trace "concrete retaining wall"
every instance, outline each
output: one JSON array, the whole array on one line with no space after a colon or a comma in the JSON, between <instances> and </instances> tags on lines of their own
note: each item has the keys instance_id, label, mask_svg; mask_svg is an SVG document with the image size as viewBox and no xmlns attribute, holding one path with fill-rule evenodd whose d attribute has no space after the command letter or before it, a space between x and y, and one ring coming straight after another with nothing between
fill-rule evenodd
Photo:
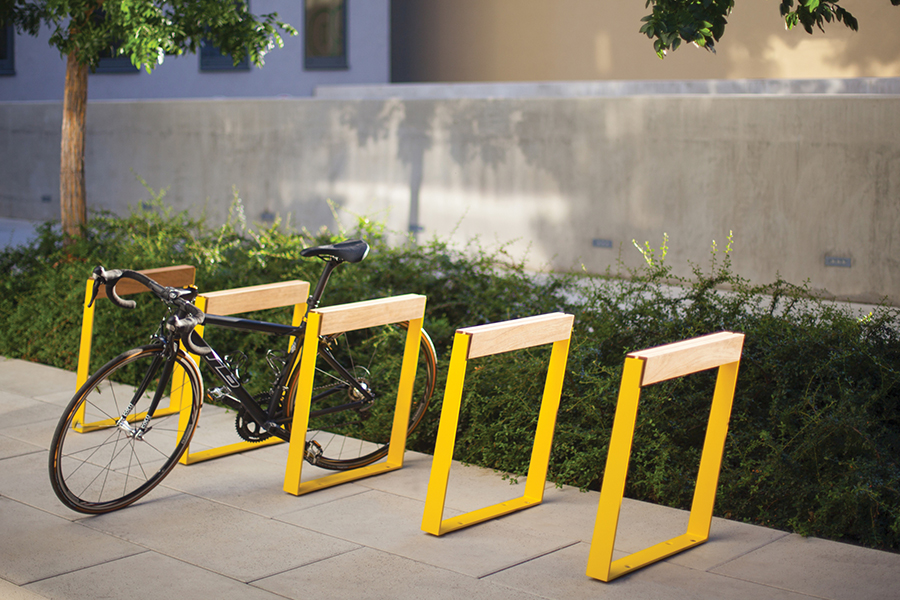
<instances>
[{"instance_id":1,"label":"concrete retaining wall","mask_svg":"<svg viewBox=\"0 0 900 600\"><path fill-rule=\"evenodd\" d=\"M93 102L88 107L87 181L90 206L118 210L147 196L134 173L156 188L168 187L170 203L224 219L236 185L251 219L290 214L294 225L311 229L335 225L326 198L342 206L344 224L353 224L353 213L384 221L398 233L421 227L419 237L452 235L462 245L475 235L485 244L508 241L510 250L537 268L604 270L621 255L627 265L641 264L631 239L658 246L667 232L671 247L668 258L680 274L689 274L688 260L707 265L713 239L723 248L730 230L734 232L735 271L758 283L773 281L777 272L792 283L809 279L814 288L857 301L900 300L900 96L751 95L675 96L410 100L388 99L354 100L319 99L126 102ZM60 104L0 103L0 216L34 219L58 218L58 171Z\"/></svg>"}]
</instances>

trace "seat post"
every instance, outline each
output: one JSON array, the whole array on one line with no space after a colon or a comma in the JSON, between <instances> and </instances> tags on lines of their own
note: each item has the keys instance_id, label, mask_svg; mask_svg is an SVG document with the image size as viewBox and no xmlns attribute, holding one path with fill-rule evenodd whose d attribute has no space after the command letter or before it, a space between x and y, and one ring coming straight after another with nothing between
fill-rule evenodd
<instances>
[{"instance_id":1,"label":"seat post","mask_svg":"<svg viewBox=\"0 0 900 600\"><path fill-rule=\"evenodd\" d=\"M325 267L318 281L315 289L308 301L308 311L317 308L327 282L331 275L331 274L343 261L337 259L325 260Z\"/></svg>"}]
</instances>

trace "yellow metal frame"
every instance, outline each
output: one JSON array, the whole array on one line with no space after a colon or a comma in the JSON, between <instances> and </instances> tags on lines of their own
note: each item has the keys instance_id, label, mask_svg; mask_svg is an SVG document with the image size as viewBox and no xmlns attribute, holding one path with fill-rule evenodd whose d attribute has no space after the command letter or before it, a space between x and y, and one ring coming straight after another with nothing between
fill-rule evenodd
<instances>
[{"instance_id":1,"label":"yellow metal frame","mask_svg":"<svg viewBox=\"0 0 900 600\"><path fill-rule=\"evenodd\" d=\"M249 301L242 302L239 312L277 308L294 305L292 325L297 328L302 322L307 310L308 282L282 282L214 293L198 296L194 304L205 313L211 299L216 294L229 294L229 301L243 294L252 297ZM237 453L282 443L284 441L274 436L261 442L242 441L192 453L189 445L179 460L180 464L189 465ZM277 293L283 286L297 283L306 284L301 289L301 297L292 298L288 301L280 300L268 301L274 295L277 299L284 296ZM180 429L184 429L190 416L190 405L182 406L179 424ZM205 327L201 325L194 329L201 337ZM293 344L294 336L290 336L288 343L288 351ZM236 314L229 309L220 314ZM194 360L199 363L198 357L191 355ZM177 404L181 405L180 391ZM173 375L173 391L176 380ZM272 292L267 299L267 290ZM181 377L187 377L182 371ZM186 386L180 386L181 391ZM174 397L171 404L175 404Z\"/></svg>"},{"instance_id":2,"label":"yellow metal frame","mask_svg":"<svg viewBox=\"0 0 900 600\"><path fill-rule=\"evenodd\" d=\"M556 313L483 326L457 330L454 340L421 529L426 532L438 536L542 503L550 454L568 354L573 316ZM469 359L540 345L553 343L525 488L523 496L443 520L443 514L460 410L467 363Z\"/></svg>"},{"instance_id":3,"label":"yellow metal frame","mask_svg":"<svg viewBox=\"0 0 900 600\"><path fill-rule=\"evenodd\" d=\"M625 361L586 574L591 577L606 582L700 544L708 540L716 492L730 417L744 335L723 332L640 352L629 354ZM641 388L653 383L717 367L718 374L686 533L614 561L612 557L630 457Z\"/></svg>"},{"instance_id":4,"label":"yellow metal frame","mask_svg":"<svg viewBox=\"0 0 900 600\"><path fill-rule=\"evenodd\" d=\"M288 493L296 496L401 468L403 464L412 396L417 364L426 298L420 295L406 295L396 297L355 303L312 310L309 314L301 359L297 393L295 399L288 459L283 489ZM301 478L311 406L312 392L319 336L400 322L409 321L406 338L388 454L385 461L354 469L339 472L302 483Z\"/></svg>"},{"instance_id":5,"label":"yellow metal frame","mask_svg":"<svg viewBox=\"0 0 900 600\"><path fill-rule=\"evenodd\" d=\"M94 318L96 303L91 303L94 279L87 279L83 307L83 316L76 376L76 390L80 389L88 379L90 372L90 361ZM194 283L195 267L187 265L173 266L139 271L164 285L175 286L188 286ZM72 421L73 430L82 433L106 428L115 424L115 418L83 424L85 407L81 406ZM132 280L122 280L116 289L120 295L150 291ZM155 414L160 417L181 411L180 394L171 395L168 407L160 407ZM173 391L177 380L186 376L178 365L173 373ZM106 298L105 288L100 288L97 299ZM146 413L141 413L135 417L142 420Z\"/></svg>"}]
</instances>

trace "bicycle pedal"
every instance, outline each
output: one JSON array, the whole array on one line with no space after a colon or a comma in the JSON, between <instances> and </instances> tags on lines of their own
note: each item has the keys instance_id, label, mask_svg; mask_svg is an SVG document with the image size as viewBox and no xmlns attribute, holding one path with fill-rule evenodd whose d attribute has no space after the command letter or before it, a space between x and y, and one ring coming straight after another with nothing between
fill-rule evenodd
<instances>
[{"instance_id":1,"label":"bicycle pedal","mask_svg":"<svg viewBox=\"0 0 900 600\"><path fill-rule=\"evenodd\" d=\"M318 460L322 455L324 451L321 445L316 440L312 440L306 443L305 460L311 464L316 465Z\"/></svg>"}]
</instances>

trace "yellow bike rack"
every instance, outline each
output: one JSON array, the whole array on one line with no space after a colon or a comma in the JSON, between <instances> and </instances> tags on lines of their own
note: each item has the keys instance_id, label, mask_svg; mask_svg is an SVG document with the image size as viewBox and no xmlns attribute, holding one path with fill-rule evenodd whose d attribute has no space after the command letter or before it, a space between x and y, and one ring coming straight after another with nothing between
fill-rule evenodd
<instances>
[{"instance_id":1,"label":"yellow bike rack","mask_svg":"<svg viewBox=\"0 0 900 600\"><path fill-rule=\"evenodd\" d=\"M437 536L542 503L552 442L560 399L574 316L560 312L497 323L459 329L455 335L423 517L421 530ZM461 404L467 360L542 345L553 343L524 493L522 497L490 506L448 519L442 520Z\"/></svg>"},{"instance_id":2,"label":"yellow bike rack","mask_svg":"<svg viewBox=\"0 0 900 600\"><path fill-rule=\"evenodd\" d=\"M199 309L210 314L221 315L230 315L259 310L265 310L294 305L292 324L295 328L300 325L306 313L309 282L295 280L219 291L202 294L196 299L195 304ZM280 443L281 439L274 436L262 442L254 442L242 441L193 453L190 452L190 446L186 449L179 462L188 465L248 450ZM180 427L184 428L190 415L190 406L183 406L180 418ZM201 324L194 329L201 336L204 328ZM293 344L294 336L288 340L288 350ZM178 388L183 390L186 386L182 385ZM173 376L173 387L176 380ZM181 377L187 377L182 372Z\"/></svg>"},{"instance_id":3,"label":"yellow bike rack","mask_svg":"<svg viewBox=\"0 0 900 600\"><path fill-rule=\"evenodd\" d=\"M76 377L76 390L80 389L88 379L90 372L90 361L95 305L91 303L94 279L87 279L83 309L83 317ZM182 287L193 285L195 278L195 267L188 265L171 266L138 271L165 286ZM115 425L115 419L82 424L85 410L82 406L73 420L73 429L81 433ZM150 291L146 287L132 279L121 279L116 286L116 293L120 296ZM170 406L158 410L156 414L160 416L177 413L181 408L177 400L170 397ZM102 285L98 290L97 299L106 298L106 288ZM180 367L176 370L181 371Z\"/></svg>"},{"instance_id":4,"label":"yellow bike rack","mask_svg":"<svg viewBox=\"0 0 900 600\"><path fill-rule=\"evenodd\" d=\"M405 450L409 417L425 308L426 296L410 294L399 296L316 309L309 312L300 367L297 394L295 400L288 459L283 490L293 495L299 495L401 468ZM385 461L337 473L301 483L301 475L311 408L312 392L319 336L397 323L409 321L388 454Z\"/></svg>"},{"instance_id":5,"label":"yellow bike rack","mask_svg":"<svg viewBox=\"0 0 900 600\"><path fill-rule=\"evenodd\" d=\"M716 492L744 338L743 334L722 332L628 354L625 362L586 573L590 577L608 582L630 572L707 541L709 534ZM620 510L623 498L636 420L640 389L651 384L709 369L718 367L718 374L686 533L614 561L612 557Z\"/></svg>"}]
</instances>

